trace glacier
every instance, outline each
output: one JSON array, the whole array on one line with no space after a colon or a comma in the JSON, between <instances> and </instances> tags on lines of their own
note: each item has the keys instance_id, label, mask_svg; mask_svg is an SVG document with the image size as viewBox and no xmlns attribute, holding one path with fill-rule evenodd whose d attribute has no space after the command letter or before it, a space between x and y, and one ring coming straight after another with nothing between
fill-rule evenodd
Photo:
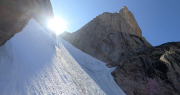
<instances>
[{"instance_id":1,"label":"glacier","mask_svg":"<svg viewBox=\"0 0 180 95\"><path fill-rule=\"evenodd\" d=\"M0 95L126 95L121 89L115 82L113 76L112 78L111 72L116 68L108 68L105 63L92 57L89 55L84 53L69 43L56 36L52 33L45 30L32 18L29 23L23 30L8 41L7 41L5 45L0 47Z\"/></svg>"}]
</instances>

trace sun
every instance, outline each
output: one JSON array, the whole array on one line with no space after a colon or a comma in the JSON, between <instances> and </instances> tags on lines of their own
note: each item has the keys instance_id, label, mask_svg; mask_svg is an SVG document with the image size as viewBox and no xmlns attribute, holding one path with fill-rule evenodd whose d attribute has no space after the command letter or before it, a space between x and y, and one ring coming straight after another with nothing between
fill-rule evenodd
<instances>
[{"instance_id":1,"label":"sun","mask_svg":"<svg viewBox=\"0 0 180 95\"><path fill-rule=\"evenodd\" d=\"M48 28L49 28L55 32L56 34L57 35L58 35L65 31L66 25L66 21L65 23L62 19L55 17L55 18L48 21Z\"/></svg>"}]
</instances>

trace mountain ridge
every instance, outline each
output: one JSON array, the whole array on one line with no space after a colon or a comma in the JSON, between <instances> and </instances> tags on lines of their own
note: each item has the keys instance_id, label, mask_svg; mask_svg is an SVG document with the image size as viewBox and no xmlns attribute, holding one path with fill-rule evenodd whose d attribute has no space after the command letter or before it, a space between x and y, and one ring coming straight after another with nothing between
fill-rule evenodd
<instances>
[{"instance_id":1,"label":"mountain ridge","mask_svg":"<svg viewBox=\"0 0 180 95\"><path fill-rule=\"evenodd\" d=\"M118 53L121 53L127 51L134 50L143 47L152 47L150 43L141 35L141 31L138 25L131 12L130 13L126 7L123 7L120 11L120 13L110 13L106 12L98 16L81 28L75 32L71 33L65 32L59 36L68 41L76 47L81 50L85 52L98 59L107 63L111 63L114 61L120 60L118 59L120 58L116 56L120 54L116 54ZM136 24L129 25L128 23L132 22L133 20L135 23ZM125 12L126 14L126 16L122 16L124 15ZM138 26L138 27L134 28L132 27L137 26ZM112 58L112 57L116 57L117 58ZM103 47L107 47L106 49ZM113 56L108 56L111 55Z\"/></svg>"}]
</instances>

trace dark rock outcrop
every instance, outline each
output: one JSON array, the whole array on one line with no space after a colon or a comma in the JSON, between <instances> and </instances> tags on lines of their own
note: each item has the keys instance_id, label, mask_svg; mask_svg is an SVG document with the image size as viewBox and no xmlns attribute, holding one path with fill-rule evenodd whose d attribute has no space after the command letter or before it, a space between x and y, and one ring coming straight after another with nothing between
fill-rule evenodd
<instances>
[{"instance_id":1,"label":"dark rock outcrop","mask_svg":"<svg viewBox=\"0 0 180 95\"><path fill-rule=\"evenodd\" d=\"M146 48L135 51L131 51L132 54L126 55L123 60L119 63L117 65L118 67L111 73L114 77L117 84L129 95L144 95L148 94L153 95L180 95L180 42L170 42L172 43L167 43L156 47Z\"/></svg>"},{"instance_id":2,"label":"dark rock outcrop","mask_svg":"<svg viewBox=\"0 0 180 95\"><path fill-rule=\"evenodd\" d=\"M154 47L151 46L142 35L141 29L139 27L132 13L128 11L127 7L123 7L118 13L104 13L100 15L95 18L90 22L77 31L73 33L64 32L60 37L70 42L70 43L84 52L102 61L106 62L108 66L117 66L115 70L112 73L116 82L122 89L127 95L180 95L180 42L173 42L164 44L160 46Z\"/></svg>"},{"instance_id":3,"label":"dark rock outcrop","mask_svg":"<svg viewBox=\"0 0 180 95\"><path fill-rule=\"evenodd\" d=\"M46 27L47 20L51 18L53 18L53 12L52 7L50 1L51 0L0 0L0 46L1 46L6 43L6 41L10 39L12 37L17 33L21 31L28 23L31 18L33 18L39 22L43 27Z\"/></svg>"}]
</instances>

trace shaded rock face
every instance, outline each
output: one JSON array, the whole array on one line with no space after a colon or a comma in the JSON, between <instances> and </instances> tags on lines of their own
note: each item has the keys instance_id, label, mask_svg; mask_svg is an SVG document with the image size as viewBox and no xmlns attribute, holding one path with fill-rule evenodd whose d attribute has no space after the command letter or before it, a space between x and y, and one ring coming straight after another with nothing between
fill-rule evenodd
<instances>
[{"instance_id":1,"label":"shaded rock face","mask_svg":"<svg viewBox=\"0 0 180 95\"><path fill-rule=\"evenodd\" d=\"M53 12L52 7L50 1L51 0L1 0L0 3L0 38L0 46L4 45L3 44L17 33L21 31L27 24L31 18L33 18L39 22L43 27L46 27L47 20L51 18L53 18Z\"/></svg>"},{"instance_id":2,"label":"shaded rock face","mask_svg":"<svg viewBox=\"0 0 180 95\"><path fill-rule=\"evenodd\" d=\"M130 11L129 12L127 8L122 8L119 13L102 13L104 14L98 16L77 31L73 33L64 32L64 33L59 36L73 44L74 46L86 53L100 60L110 64L113 66L114 64L111 63L115 63L120 62L120 58L126 55L126 52L135 50L139 48L146 47L151 47L151 46L141 34L141 31L134 17ZM131 22L136 22L130 25Z\"/></svg>"},{"instance_id":3,"label":"shaded rock face","mask_svg":"<svg viewBox=\"0 0 180 95\"><path fill-rule=\"evenodd\" d=\"M148 95L146 94L153 95L180 95L180 42L170 42L172 43L167 43L156 47L146 48L135 51L131 51L132 54L126 55L123 60L119 63L117 65L118 67L111 73L114 77L117 84L124 90L126 94L131 95Z\"/></svg>"}]
</instances>

